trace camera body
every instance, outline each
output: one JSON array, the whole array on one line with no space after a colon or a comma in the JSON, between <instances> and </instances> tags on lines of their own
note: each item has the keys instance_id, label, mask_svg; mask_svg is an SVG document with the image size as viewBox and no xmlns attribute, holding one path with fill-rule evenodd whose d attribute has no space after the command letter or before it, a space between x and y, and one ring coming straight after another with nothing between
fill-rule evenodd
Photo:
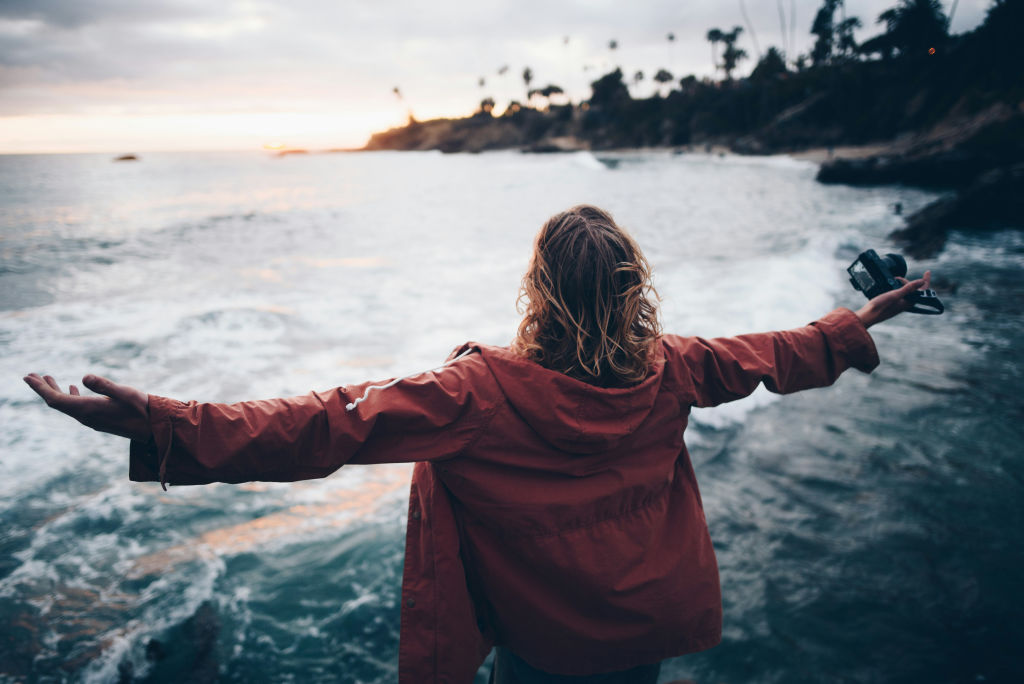
<instances>
[{"instance_id":1,"label":"camera body","mask_svg":"<svg viewBox=\"0 0 1024 684\"><path fill-rule=\"evenodd\" d=\"M900 254L888 254L881 258L873 249L868 249L860 254L856 260L847 268L851 283L855 289L861 291L869 300L888 291L897 289L903 285L897 278L905 278L907 271L906 260ZM906 298L914 304L908 311L913 313L937 315L944 311L944 306L932 289L914 291Z\"/></svg>"},{"instance_id":2,"label":"camera body","mask_svg":"<svg viewBox=\"0 0 1024 684\"><path fill-rule=\"evenodd\" d=\"M907 270L906 260L899 254L887 254L883 259L872 248L860 254L847 270L850 276L850 281L854 288L863 292L869 300L885 292L896 289L901 286L896 277L905 277Z\"/></svg>"}]
</instances>

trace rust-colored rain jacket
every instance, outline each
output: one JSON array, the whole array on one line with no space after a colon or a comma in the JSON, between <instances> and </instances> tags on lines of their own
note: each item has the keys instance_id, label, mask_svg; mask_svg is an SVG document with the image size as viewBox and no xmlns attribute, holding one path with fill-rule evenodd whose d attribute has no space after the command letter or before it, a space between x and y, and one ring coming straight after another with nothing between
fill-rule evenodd
<instances>
[{"instance_id":1,"label":"rust-colored rain jacket","mask_svg":"<svg viewBox=\"0 0 1024 684\"><path fill-rule=\"evenodd\" d=\"M131 445L131 480L164 481L172 485L254 481L290 481L327 476L343 465L415 461L409 506L401 611L399 679L403 684L468 683L493 644L503 644L533 666L554 673L580 675L624 669L711 647L720 641L722 613L718 571L694 472L682 437L691 406L711 406L749 395L762 381L771 391L785 393L831 384L849 366L867 372L879 363L873 342L856 315L841 308L802 329L715 339L663 335L652 371L642 383L626 388L598 388L542 367L503 348L470 343L455 352L463 355L440 369L402 379L389 386L355 385L293 398L225 404L182 402L157 396L148 398L153 441Z\"/></svg>"}]
</instances>

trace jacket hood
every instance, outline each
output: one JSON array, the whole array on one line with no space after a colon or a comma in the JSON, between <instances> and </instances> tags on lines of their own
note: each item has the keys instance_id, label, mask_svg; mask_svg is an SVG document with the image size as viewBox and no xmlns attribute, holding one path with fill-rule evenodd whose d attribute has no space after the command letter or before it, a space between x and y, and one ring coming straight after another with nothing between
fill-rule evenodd
<instances>
[{"instance_id":1,"label":"jacket hood","mask_svg":"<svg viewBox=\"0 0 1024 684\"><path fill-rule=\"evenodd\" d=\"M612 448L622 439L636 430L652 410L664 376L664 351L661 344L657 344L654 366L648 377L639 384L624 388L605 388L594 386L541 366L514 353L509 348L469 343L456 353L472 348L479 351L509 403L530 427L555 448L569 453L592 454Z\"/></svg>"}]
</instances>

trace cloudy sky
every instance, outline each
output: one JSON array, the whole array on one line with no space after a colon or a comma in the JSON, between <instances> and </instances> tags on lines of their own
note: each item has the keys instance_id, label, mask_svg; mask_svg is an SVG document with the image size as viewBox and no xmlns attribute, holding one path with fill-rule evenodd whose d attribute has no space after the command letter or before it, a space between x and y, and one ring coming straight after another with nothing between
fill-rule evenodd
<instances>
[{"instance_id":1,"label":"cloudy sky","mask_svg":"<svg viewBox=\"0 0 1024 684\"><path fill-rule=\"evenodd\" d=\"M756 56L751 25L759 48L784 45L781 12L784 17L790 55L809 50L809 27L821 0L656 0L627 3L620 0L435 0L430 4L405 0L219 0L0 0L0 152L57 151L123 152L166 149L256 149L268 144L321 148L362 145L370 133L403 122L410 110L420 119L470 113L485 95L496 98L500 110L510 98L525 98L522 70L529 65L535 76L534 87L554 82L576 99L589 95L589 82L617 64L630 74L642 69L649 76L663 66L677 76L712 74L710 44L703 38L709 28L746 27L739 45ZM848 0L846 11L864 22L857 38L863 40L879 31L874 19L897 0ZM955 33L974 28L982 19L990 0L958 0L952 28ZM746 74L755 62L752 58L740 68ZM640 84L638 94L648 94L652 86ZM614 53L607 48L613 38L619 43Z\"/></svg>"}]
</instances>

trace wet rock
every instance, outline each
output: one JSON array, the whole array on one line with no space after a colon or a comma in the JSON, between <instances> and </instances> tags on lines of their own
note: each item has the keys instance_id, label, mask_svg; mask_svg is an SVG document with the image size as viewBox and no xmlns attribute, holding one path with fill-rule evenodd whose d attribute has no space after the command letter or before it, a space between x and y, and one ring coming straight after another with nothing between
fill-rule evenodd
<instances>
[{"instance_id":1,"label":"wet rock","mask_svg":"<svg viewBox=\"0 0 1024 684\"><path fill-rule=\"evenodd\" d=\"M916 157L905 157L897 155L886 155L860 159L836 159L823 163L817 175L817 181L824 183L841 183L854 185L904 184L930 188L955 188L967 184L991 166L991 162L980 155L958 150Z\"/></svg>"},{"instance_id":2,"label":"wet rock","mask_svg":"<svg viewBox=\"0 0 1024 684\"><path fill-rule=\"evenodd\" d=\"M906 227L893 232L890 237L904 245L908 254L918 258L932 256L944 247L949 230L983 230L997 228L1024 227L1024 163L989 171L983 174L970 186L954 195L940 198L907 218Z\"/></svg>"}]
</instances>

